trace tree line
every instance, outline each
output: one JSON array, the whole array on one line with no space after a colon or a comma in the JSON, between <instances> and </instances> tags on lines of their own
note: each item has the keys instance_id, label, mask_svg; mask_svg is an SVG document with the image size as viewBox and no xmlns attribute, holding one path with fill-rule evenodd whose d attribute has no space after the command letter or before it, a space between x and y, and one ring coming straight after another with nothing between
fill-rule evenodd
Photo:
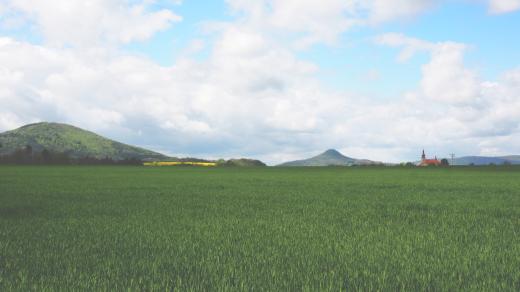
<instances>
[{"instance_id":1,"label":"tree line","mask_svg":"<svg viewBox=\"0 0 520 292\"><path fill-rule=\"evenodd\" d=\"M102 158L88 157L75 158L70 156L68 153L60 152L56 152L45 149L41 151L33 151L33 147L27 144L24 148L20 148L9 154L4 155L0 155L0 164L11 164L34 165L142 165L142 160L134 158L119 160L115 160L109 157Z\"/></svg>"}]
</instances>

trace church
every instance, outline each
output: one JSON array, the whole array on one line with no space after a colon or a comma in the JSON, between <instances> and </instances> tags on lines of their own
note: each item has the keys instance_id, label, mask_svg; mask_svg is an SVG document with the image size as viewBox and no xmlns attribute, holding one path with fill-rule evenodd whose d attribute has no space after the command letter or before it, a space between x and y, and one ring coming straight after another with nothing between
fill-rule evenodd
<instances>
[{"instance_id":1,"label":"church","mask_svg":"<svg viewBox=\"0 0 520 292\"><path fill-rule=\"evenodd\" d=\"M419 166L439 166L441 165L441 161L438 160L436 156L434 159L427 159L426 156L425 151L423 150L421 158L421 163L420 161Z\"/></svg>"}]
</instances>

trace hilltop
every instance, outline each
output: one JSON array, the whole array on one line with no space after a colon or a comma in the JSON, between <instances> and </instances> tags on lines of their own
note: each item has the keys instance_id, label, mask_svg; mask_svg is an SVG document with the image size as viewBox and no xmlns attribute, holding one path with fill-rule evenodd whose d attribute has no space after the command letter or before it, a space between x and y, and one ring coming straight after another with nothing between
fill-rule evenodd
<instances>
[{"instance_id":1,"label":"hilltop","mask_svg":"<svg viewBox=\"0 0 520 292\"><path fill-rule=\"evenodd\" d=\"M364 159L360 159L352 158L345 156L338 151L334 149L330 149L321 154L308 159L294 161L283 163L278 166L291 167L316 166L341 166L364 165L377 165L382 163Z\"/></svg>"},{"instance_id":2,"label":"hilltop","mask_svg":"<svg viewBox=\"0 0 520 292\"><path fill-rule=\"evenodd\" d=\"M163 159L168 157L159 153L114 141L89 131L78 128L67 124L42 122L24 126L14 130L5 132L0 134L0 155L10 154L29 145L35 153L45 150L58 153L65 153L72 158L83 158L87 157L99 159L109 158L114 160L133 159Z\"/></svg>"},{"instance_id":3,"label":"hilltop","mask_svg":"<svg viewBox=\"0 0 520 292\"><path fill-rule=\"evenodd\" d=\"M221 166L225 166L244 167L263 167L267 166L265 163L259 160L250 159L244 158L239 159L220 160L216 163Z\"/></svg>"}]
</instances>

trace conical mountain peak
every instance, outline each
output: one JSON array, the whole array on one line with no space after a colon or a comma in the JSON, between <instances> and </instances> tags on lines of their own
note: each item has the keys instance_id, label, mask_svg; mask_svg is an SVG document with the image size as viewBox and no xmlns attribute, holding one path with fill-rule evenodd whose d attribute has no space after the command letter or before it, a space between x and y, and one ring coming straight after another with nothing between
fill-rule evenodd
<instances>
[{"instance_id":1,"label":"conical mountain peak","mask_svg":"<svg viewBox=\"0 0 520 292\"><path fill-rule=\"evenodd\" d=\"M333 157L346 157L338 151L334 149L330 149L328 150L321 154L321 155Z\"/></svg>"}]
</instances>

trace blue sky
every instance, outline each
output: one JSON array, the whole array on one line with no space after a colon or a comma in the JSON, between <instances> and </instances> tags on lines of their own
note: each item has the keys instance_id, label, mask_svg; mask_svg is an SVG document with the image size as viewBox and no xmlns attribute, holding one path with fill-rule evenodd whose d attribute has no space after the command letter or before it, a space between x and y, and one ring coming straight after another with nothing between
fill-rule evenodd
<instances>
[{"instance_id":1,"label":"blue sky","mask_svg":"<svg viewBox=\"0 0 520 292\"><path fill-rule=\"evenodd\" d=\"M0 111L0 130L8 130L29 122L48 120L70 123L96 131L112 138L180 156L186 155L212 158L246 156L263 159L272 164L317 153L335 147L350 156L395 162L413 160L422 147L441 157L450 153L491 155L518 154L520 126L520 0L439 1L427 0L309 0L147 1L133 0L57 1L1 0L0 5L0 83L0 100L5 106ZM71 114L69 108L82 109Z\"/></svg>"},{"instance_id":2,"label":"blue sky","mask_svg":"<svg viewBox=\"0 0 520 292\"><path fill-rule=\"evenodd\" d=\"M331 45L317 45L297 51L298 57L318 64L323 71L320 78L325 83L338 89L355 89L365 93L374 93L386 96L388 92L396 94L414 87L418 81L421 65L428 60L423 56L416 57L407 64L400 64L394 59L398 49L381 48L372 42L374 36L390 32L401 32L409 36L434 42L453 41L469 44L471 49L466 56L468 66L474 67L486 78L492 80L511 67L511 60L520 60L520 39L517 35L520 27L520 13L516 12L497 15L490 14L486 6L457 2L439 6L420 16L387 24L356 28L340 35L338 43ZM211 36L204 32L204 27L208 22L233 20L233 16L225 1L186 1L181 5L174 4L159 6L172 8L183 17L183 21L166 31L160 32L146 42L133 43L124 48L131 52L142 54L164 66L172 66L194 39L206 39L211 43ZM371 86L365 75L377 70L380 74L377 88ZM196 56L201 59L208 58L207 50Z\"/></svg>"}]
</instances>

